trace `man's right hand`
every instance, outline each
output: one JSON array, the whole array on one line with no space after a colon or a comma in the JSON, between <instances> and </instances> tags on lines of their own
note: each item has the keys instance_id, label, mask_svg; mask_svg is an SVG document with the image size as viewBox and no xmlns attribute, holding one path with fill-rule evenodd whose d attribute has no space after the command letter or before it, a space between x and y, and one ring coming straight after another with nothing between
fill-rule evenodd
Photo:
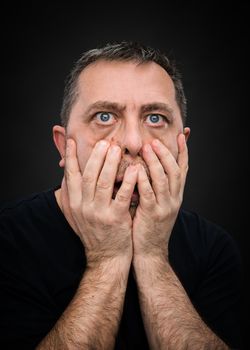
<instances>
[{"instance_id":1,"label":"man's right hand","mask_svg":"<svg viewBox=\"0 0 250 350\"><path fill-rule=\"evenodd\" d=\"M127 168L122 184L117 193L115 199L112 199L114 185L117 174L117 170L121 157L121 149L117 146L110 146L108 142L101 141L96 144L84 168L81 169L77 158L76 143L71 139L67 141L65 167L65 173L60 194L63 213L71 226L84 244L87 261L87 266L74 296L69 304L50 332L46 336L36 348L40 350L46 349L113 349L121 318L129 273L132 259L132 221L129 211L131 198L137 178L137 168Z\"/></svg>"},{"instance_id":2,"label":"man's right hand","mask_svg":"<svg viewBox=\"0 0 250 350\"><path fill-rule=\"evenodd\" d=\"M138 171L136 166L129 166L126 170L121 187L117 193L115 199L112 199L113 189L118 167L121 157L121 150L119 146L115 145L110 145L107 141L101 140L95 146L88 160L84 169L80 169L77 157L76 144L73 139L68 139L66 149L65 177L68 193L69 207L77 229L77 233L84 245L87 259L87 265L91 266L102 261L119 256L125 256L132 259L132 220L129 211L130 202L137 179L137 173Z\"/></svg>"}]
</instances>

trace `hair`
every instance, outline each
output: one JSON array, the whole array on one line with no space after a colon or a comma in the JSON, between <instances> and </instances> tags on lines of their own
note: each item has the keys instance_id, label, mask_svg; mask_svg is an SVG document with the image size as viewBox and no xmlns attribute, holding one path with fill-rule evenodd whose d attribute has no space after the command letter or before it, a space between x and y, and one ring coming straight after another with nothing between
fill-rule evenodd
<instances>
[{"instance_id":1,"label":"hair","mask_svg":"<svg viewBox=\"0 0 250 350\"><path fill-rule=\"evenodd\" d=\"M131 61L141 64L149 62L154 62L161 66L168 73L172 80L175 88L175 97L180 110L183 123L185 126L186 116L186 99L180 72L179 72L174 61L170 61L169 58L158 50L140 44L136 42L129 42L123 41L119 43L108 44L101 48L92 49L84 53L76 62L72 70L66 80L61 113L61 122L64 127L67 126L71 110L78 97L78 80L81 73L87 66L99 60L114 61L122 61L126 62Z\"/></svg>"}]
</instances>

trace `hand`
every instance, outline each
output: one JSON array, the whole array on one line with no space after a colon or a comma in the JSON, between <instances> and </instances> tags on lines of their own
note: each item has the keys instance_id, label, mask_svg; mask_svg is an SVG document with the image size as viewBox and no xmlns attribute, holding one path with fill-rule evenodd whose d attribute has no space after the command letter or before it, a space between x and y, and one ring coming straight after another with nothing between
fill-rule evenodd
<instances>
[{"instance_id":1,"label":"hand","mask_svg":"<svg viewBox=\"0 0 250 350\"><path fill-rule=\"evenodd\" d=\"M185 136L182 134L178 136L178 149L179 151L177 161L168 149L158 140L152 141L152 147L148 144L144 146L143 153L143 157L149 168L152 183L151 185L145 170L141 165L138 175L138 189L140 197L139 203L133 223L133 238L134 256L151 256L168 258L168 242L182 201L188 165L188 154L185 140Z\"/></svg>"},{"instance_id":2,"label":"hand","mask_svg":"<svg viewBox=\"0 0 250 350\"><path fill-rule=\"evenodd\" d=\"M129 211L129 207L131 198L137 178L137 172L136 168L131 166L126 170L122 184L117 194L115 199L112 199L113 188L116 176L118 166L121 156L121 151L120 147L113 145L109 147L109 143L103 140L98 142L95 146L86 164L84 171L81 173L78 162L75 142L71 138L67 142L66 153L65 176L69 200L69 206L78 234L84 245L88 265L94 264L107 259L119 256L124 256L132 258L132 240L131 236L132 226L132 221Z\"/></svg>"}]
</instances>

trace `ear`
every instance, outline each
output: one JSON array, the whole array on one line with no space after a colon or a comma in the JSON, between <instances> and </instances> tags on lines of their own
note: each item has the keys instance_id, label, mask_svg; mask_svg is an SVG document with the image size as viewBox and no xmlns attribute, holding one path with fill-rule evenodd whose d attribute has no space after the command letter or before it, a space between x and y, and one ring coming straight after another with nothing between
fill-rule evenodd
<instances>
[{"instance_id":1,"label":"ear","mask_svg":"<svg viewBox=\"0 0 250 350\"><path fill-rule=\"evenodd\" d=\"M56 124L53 128L53 139L57 149L58 149L59 153L60 153L61 159L59 163L59 166L63 168L65 165L65 157L66 139L66 132L64 127L57 125Z\"/></svg>"},{"instance_id":2,"label":"ear","mask_svg":"<svg viewBox=\"0 0 250 350\"><path fill-rule=\"evenodd\" d=\"M186 143L190 135L191 130L189 129L191 128L185 127L183 131L184 136L185 134L185 137Z\"/></svg>"}]
</instances>

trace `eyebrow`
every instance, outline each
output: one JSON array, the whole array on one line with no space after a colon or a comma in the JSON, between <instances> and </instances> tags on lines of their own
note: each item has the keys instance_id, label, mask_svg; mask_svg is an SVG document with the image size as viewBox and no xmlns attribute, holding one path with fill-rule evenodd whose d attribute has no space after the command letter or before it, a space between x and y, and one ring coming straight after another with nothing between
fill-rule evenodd
<instances>
[{"instance_id":1,"label":"eyebrow","mask_svg":"<svg viewBox=\"0 0 250 350\"><path fill-rule=\"evenodd\" d=\"M107 101L96 101L88 107L85 113L89 114L95 110L100 109L98 110L109 111L114 111L123 112L126 108L126 106L115 102ZM145 104L141 106L140 111L141 113L145 113L149 112L158 111L166 114L173 119L173 110L168 104L160 102L153 102L151 103Z\"/></svg>"},{"instance_id":2,"label":"eyebrow","mask_svg":"<svg viewBox=\"0 0 250 350\"><path fill-rule=\"evenodd\" d=\"M141 112L144 113L156 111L156 110L166 114L173 119L173 114L174 114L173 110L168 104L160 102L155 102L147 104L141 106Z\"/></svg>"},{"instance_id":3,"label":"eyebrow","mask_svg":"<svg viewBox=\"0 0 250 350\"><path fill-rule=\"evenodd\" d=\"M124 106L118 103L107 101L96 101L96 102L90 105L87 109L85 113L88 114L95 110L99 109L105 111L111 110L115 110L121 112L125 110L126 108L126 106Z\"/></svg>"}]
</instances>

